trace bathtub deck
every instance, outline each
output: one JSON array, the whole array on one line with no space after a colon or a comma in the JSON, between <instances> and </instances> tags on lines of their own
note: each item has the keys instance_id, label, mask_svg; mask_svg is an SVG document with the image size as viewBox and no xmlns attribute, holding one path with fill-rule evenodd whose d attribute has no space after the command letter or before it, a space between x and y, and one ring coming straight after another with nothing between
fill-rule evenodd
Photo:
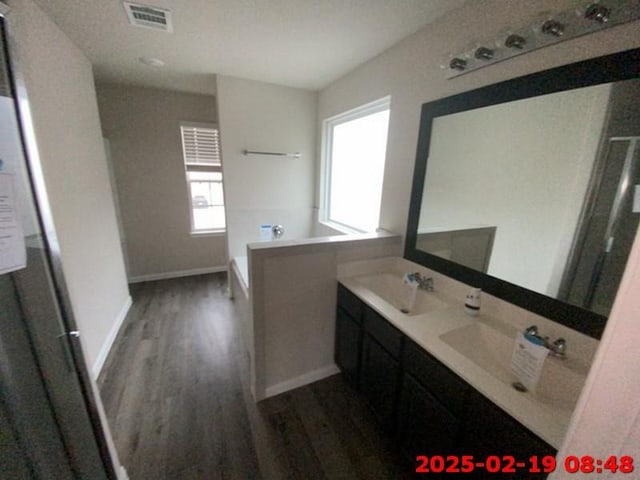
<instances>
[{"instance_id":1,"label":"bathtub deck","mask_svg":"<svg viewBox=\"0 0 640 480\"><path fill-rule=\"evenodd\" d=\"M395 457L361 398L337 375L264 401L255 405L248 387L248 361L238 329L234 305L224 294L226 279L223 273L136 284L132 286L134 303L99 380L103 400L120 459L132 480L163 479L335 479L394 479L402 477Z\"/></svg>"}]
</instances>

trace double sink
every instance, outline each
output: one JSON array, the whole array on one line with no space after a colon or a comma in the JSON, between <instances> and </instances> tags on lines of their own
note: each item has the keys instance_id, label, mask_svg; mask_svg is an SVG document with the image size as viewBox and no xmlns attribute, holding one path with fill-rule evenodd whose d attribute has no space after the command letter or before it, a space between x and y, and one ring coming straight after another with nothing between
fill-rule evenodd
<instances>
[{"instance_id":1,"label":"double sink","mask_svg":"<svg viewBox=\"0 0 640 480\"><path fill-rule=\"evenodd\" d=\"M461 317L459 322L453 321L450 329L444 328L435 329L439 340L447 347L456 352L446 357L455 359L456 354L463 357L509 389L513 389L513 385L518 379L511 369L511 359L517 328L482 314L477 317L470 317L464 314L461 299L451 299L438 292L429 292L418 288L413 308L407 313L401 313L401 309L409 287L403 284L402 275L394 271L353 277L353 282L378 298L374 303L383 302L385 312L394 311L393 317L400 320L410 330L418 322L428 323L429 319L447 315L451 318ZM569 412L573 410L584 385L589 365L571 353L569 344L569 351L564 359L548 357L545 361L539 381L534 391L518 392L529 399L558 411ZM420 343L420 339L413 339Z\"/></svg>"}]
</instances>

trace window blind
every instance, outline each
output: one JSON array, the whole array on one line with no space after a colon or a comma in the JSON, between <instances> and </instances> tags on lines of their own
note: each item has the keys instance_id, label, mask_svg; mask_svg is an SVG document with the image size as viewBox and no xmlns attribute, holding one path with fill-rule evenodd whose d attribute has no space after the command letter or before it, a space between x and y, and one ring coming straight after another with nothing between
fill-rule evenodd
<instances>
[{"instance_id":1,"label":"window blind","mask_svg":"<svg viewBox=\"0 0 640 480\"><path fill-rule=\"evenodd\" d=\"M219 142L219 134L217 128L199 126L181 125L184 160L186 165L211 165L220 166L221 162Z\"/></svg>"}]
</instances>

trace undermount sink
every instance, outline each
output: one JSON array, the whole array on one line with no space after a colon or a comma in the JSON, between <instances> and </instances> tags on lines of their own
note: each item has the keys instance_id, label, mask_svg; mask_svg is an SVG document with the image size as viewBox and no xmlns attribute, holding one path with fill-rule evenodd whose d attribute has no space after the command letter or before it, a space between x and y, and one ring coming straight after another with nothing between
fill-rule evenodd
<instances>
[{"instance_id":1,"label":"undermount sink","mask_svg":"<svg viewBox=\"0 0 640 480\"><path fill-rule=\"evenodd\" d=\"M409 287L403 283L401 275L392 273L382 273L378 274L357 277L356 281L382 299L404 313L409 316L414 316L424 314L439 309L447 307L446 303L436 297L434 293L419 289L416 292L415 301L412 308L408 312L404 310L404 304L407 297Z\"/></svg>"},{"instance_id":2,"label":"undermount sink","mask_svg":"<svg viewBox=\"0 0 640 480\"><path fill-rule=\"evenodd\" d=\"M511 361L512 351L515 339L496 329L483 323L476 323L455 329L440 336L440 339L452 348L473 362L495 378L504 383L510 385L517 381L517 377L511 370ZM545 361L538 384L534 392L527 392L541 402L560 409L572 409L576 403L585 381L588 368L577 360L572 358L569 352L567 359L560 359L548 357Z\"/></svg>"}]
</instances>

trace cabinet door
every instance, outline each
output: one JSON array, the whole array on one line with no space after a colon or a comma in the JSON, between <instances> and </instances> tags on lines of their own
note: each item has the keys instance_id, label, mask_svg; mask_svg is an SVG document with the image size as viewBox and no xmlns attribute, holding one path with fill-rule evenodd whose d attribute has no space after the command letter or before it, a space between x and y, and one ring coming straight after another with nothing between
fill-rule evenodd
<instances>
[{"instance_id":1,"label":"cabinet door","mask_svg":"<svg viewBox=\"0 0 640 480\"><path fill-rule=\"evenodd\" d=\"M479 393L473 390L468 397L468 403L461 444L462 454L474 455L476 461L482 461L489 456L513 456L517 462L527 462L530 456L536 455L539 459L547 455L555 456L557 452L554 448L530 432L523 426ZM486 479L515 480L543 479L548 476L543 473L529 473L522 469L515 473L501 473L492 475L486 474Z\"/></svg>"},{"instance_id":2,"label":"cabinet door","mask_svg":"<svg viewBox=\"0 0 640 480\"><path fill-rule=\"evenodd\" d=\"M386 319L369 307L364 306L363 310L364 328L367 334L377 341L384 349L396 359L400 359L405 336L402 332L390 324Z\"/></svg>"},{"instance_id":3,"label":"cabinet door","mask_svg":"<svg viewBox=\"0 0 640 480\"><path fill-rule=\"evenodd\" d=\"M403 354L403 366L405 374L410 374L413 379L425 386L430 393L456 417L463 418L466 405L466 397L469 389L469 385L438 360L412 341L407 339Z\"/></svg>"},{"instance_id":4,"label":"cabinet door","mask_svg":"<svg viewBox=\"0 0 640 480\"><path fill-rule=\"evenodd\" d=\"M417 455L440 455L444 457L456 454L454 450L459 430L459 420L433 396L416 380L412 376L404 373L398 411L398 419L397 436L399 444L403 451L414 461Z\"/></svg>"},{"instance_id":5,"label":"cabinet door","mask_svg":"<svg viewBox=\"0 0 640 480\"><path fill-rule=\"evenodd\" d=\"M396 400L398 389L400 369L399 362L390 354L375 340L370 335L365 334L363 340L363 350L361 368L361 389L377 419L384 429L390 432L394 430Z\"/></svg>"},{"instance_id":6,"label":"cabinet door","mask_svg":"<svg viewBox=\"0 0 640 480\"><path fill-rule=\"evenodd\" d=\"M335 362L341 370L345 378L349 383L357 388L359 380L359 365L361 344L362 332L362 327L347 314L342 309L338 308L337 312L335 342Z\"/></svg>"}]
</instances>

